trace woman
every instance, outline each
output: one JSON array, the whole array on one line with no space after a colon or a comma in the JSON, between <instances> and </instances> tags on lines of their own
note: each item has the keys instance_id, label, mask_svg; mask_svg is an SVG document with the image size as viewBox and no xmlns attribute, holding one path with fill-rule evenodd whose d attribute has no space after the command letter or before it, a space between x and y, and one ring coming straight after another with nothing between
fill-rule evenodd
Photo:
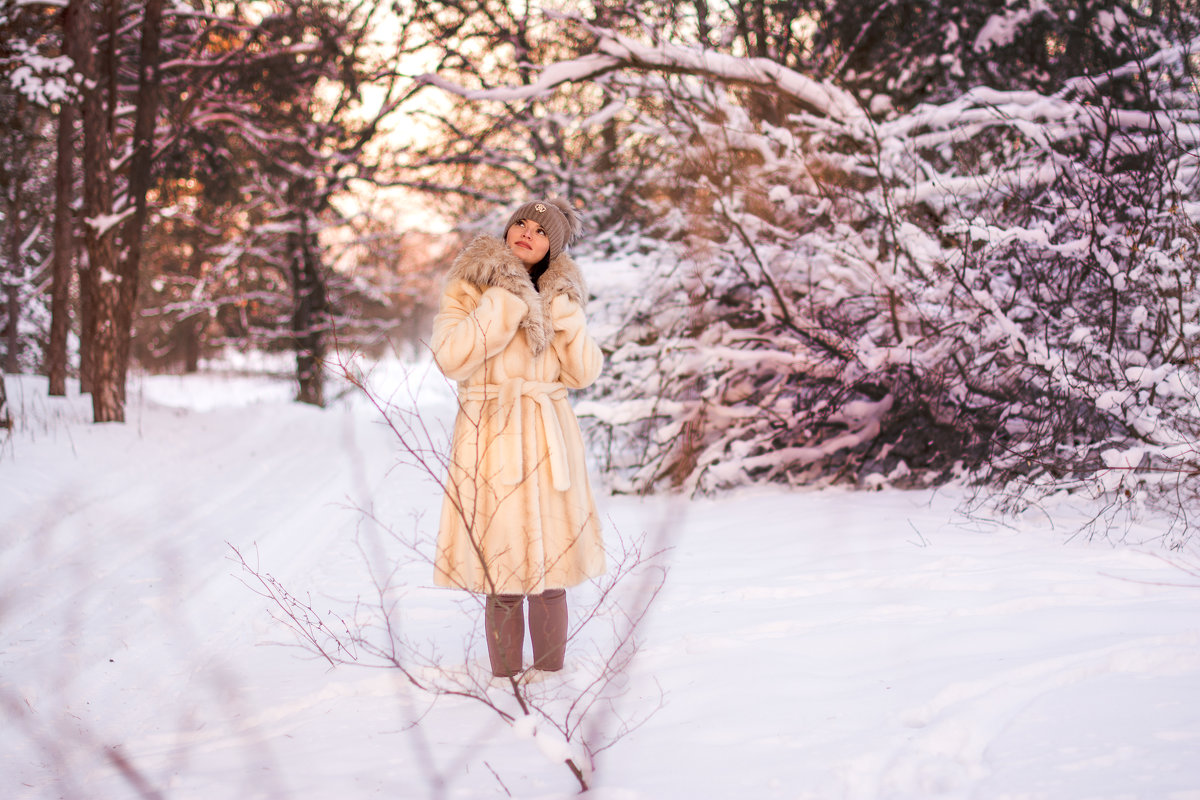
<instances>
[{"instance_id":1,"label":"woman","mask_svg":"<svg viewBox=\"0 0 1200 800\"><path fill-rule=\"evenodd\" d=\"M602 352L586 330L584 285L580 271L564 250L581 227L574 209L560 200L525 203L512 215L501 237L479 236L454 261L434 324L432 347L440 371L459 384L459 411L455 425L435 563L435 583L486 595L485 634L493 676L510 677L521 672L524 635L524 598L528 598L530 635L536 669L554 671L563 667L567 630L566 588L604 573L605 563L600 527L586 471L581 432L567 398L567 389L590 386L602 369Z\"/></svg>"}]
</instances>

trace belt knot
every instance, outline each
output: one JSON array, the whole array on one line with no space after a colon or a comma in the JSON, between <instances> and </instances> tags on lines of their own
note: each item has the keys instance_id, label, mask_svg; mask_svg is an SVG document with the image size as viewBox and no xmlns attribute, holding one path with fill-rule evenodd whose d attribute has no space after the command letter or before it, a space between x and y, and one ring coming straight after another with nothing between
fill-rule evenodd
<instances>
[{"instance_id":1,"label":"belt knot","mask_svg":"<svg viewBox=\"0 0 1200 800\"><path fill-rule=\"evenodd\" d=\"M515 486L525 479L524 455L523 418L519 401L523 397L533 400L538 406L541 425L547 445L547 458L555 491L566 491L571 486L565 439L554 401L567 399L567 388L560 382L548 382L513 378L498 384L473 384L460 390L460 400L485 403L492 400L499 403L500 442L512 442L512 447L502 446L501 452L500 479L503 485Z\"/></svg>"}]
</instances>

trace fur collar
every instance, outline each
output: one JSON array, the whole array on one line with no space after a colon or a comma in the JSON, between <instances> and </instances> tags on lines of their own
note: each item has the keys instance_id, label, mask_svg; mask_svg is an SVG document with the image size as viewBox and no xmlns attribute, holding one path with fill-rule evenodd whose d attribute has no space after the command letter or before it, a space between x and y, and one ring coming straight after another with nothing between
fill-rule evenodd
<instances>
[{"instance_id":1,"label":"fur collar","mask_svg":"<svg viewBox=\"0 0 1200 800\"><path fill-rule=\"evenodd\" d=\"M553 259L539 281L540 293L534 286L524 265L501 239L488 235L481 235L469 243L456 259L447 277L448 283L461 279L483 288L498 287L508 291L525 301L530 310L520 323L535 356L549 345L554 333L550 306L555 297L563 293L583 308L586 301L586 291L581 272L567 253L561 253Z\"/></svg>"}]
</instances>

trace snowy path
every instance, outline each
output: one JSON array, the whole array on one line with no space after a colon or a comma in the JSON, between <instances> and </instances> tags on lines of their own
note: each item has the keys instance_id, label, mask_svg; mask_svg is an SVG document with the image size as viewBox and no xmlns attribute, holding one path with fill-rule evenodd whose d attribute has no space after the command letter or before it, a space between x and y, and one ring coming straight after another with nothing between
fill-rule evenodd
<instances>
[{"instance_id":1,"label":"snowy path","mask_svg":"<svg viewBox=\"0 0 1200 800\"><path fill-rule=\"evenodd\" d=\"M570 775L474 704L445 698L432 705L389 671L338 668L267 643L289 638L240 578L228 541L287 584L328 606L372 593L359 545L377 541L355 505L371 505L398 528L432 525L439 500L421 475L396 465L395 447L370 410L355 402L320 411L287 403L283 386L202 378L149 380L127 426L90 426L84 402L45 399L38 379L9 380L10 399L26 421L0 454L0 712L0 797L141 797L122 762L166 798L551 797L572 795ZM599 759L596 796L623 800L736 797L871 800L886 798L1200 799L1200 582L1154 550L1064 540L1071 519L1027 521L1012 527L964 523L952 498L930 493L763 492L675 505L664 500L603 499L612 526L627 536L654 530L665 515L677 516L669 582L653 611L619 716L631 717L666 692L663 708ZM472 625L453 594L428 588L427 568L416 562L400 567L407 630L461 666ZM434 386L429 413L445 414L447 405ZM1172 556L1184 566L1198 563L1194 552Z\"/></svg>"}]
</instances>

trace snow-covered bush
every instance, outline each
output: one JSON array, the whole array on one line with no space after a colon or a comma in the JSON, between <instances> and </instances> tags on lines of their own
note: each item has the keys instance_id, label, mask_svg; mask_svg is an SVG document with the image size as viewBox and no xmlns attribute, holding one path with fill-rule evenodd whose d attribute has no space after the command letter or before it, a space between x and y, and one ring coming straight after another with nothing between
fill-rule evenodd
<instances>
[{"instance_id":1,"label":"snow-covered bush","mask_svg":"<svg viewBox=\"0 0 1200 800\"><path fill-rule=\"evenodd\" d=\"M674 483L694 492L759 481L851 480L866 484L943 481L965 468L996 481L1095 478L1107 489L1129 480L1121 469L1142 464L1167 471L1138 474L1138 480L1190 470L1197 435L1196 376L1190 352L1196 344L1196 182L1194 98L1170 72L1184 63L1177 51L1158 53L1141 77L1158 87L1158 109L1125 109L1106 99L1104 80L1076 80L1054 95L982 88L875 123L865 115L838 120L799 110L778 127L750 116L734 91L685 79L672 83L689 101L660 125L665 167L695 188L690 197L677 190L660 203L652 232L675 243L674 257L659 259L613 345L612 365L590 410L609 436L627 440L612 453L640 452L632 464L619 464L632 490Z\"/></svg>"},{"instance_id":2,"label":"snow-covered bush","mask_svg":"<svg viewBox=\"0 0 1200 800\"><path fill-rule=\"evenodd\" d=\"M631 128L652 131L659 168L641 173L644 233L671 244L670 254L647 260L643 292L614 304L624 312L605 377L587 410L602 435L618 485L635 491L668 485L701 492L761 481L853 481L862 485L934 483L967 471L997 482L1089 482L1105 490L1189 473L1197 436L1196 377L1189 351L1197 343L1196 269L1189 257L1196 236L1195 108L1184 46L1172 44L1101 76L1068 79L1053 93L980 87L875 120L835 87L758 62L664 46L648 47L594 28L603 50L632 64L685 71L680 77L629 71L608 86L625 98ZM750 79L795 107L776 125L758 116L737 83ZM716 73L717 83L681 69L690 62Z\"/></svg>"},{"instance_id":3,"label":"snow-covered bush","mask_svg":"<svg viewBox=\"0 0 1200 800\"><path fill-rule=\"evenodd\" d=\"M484 85L479 72L463 87L441 73L426 80L485 106L544 108L555 97L595 97L591 114L578 116L571 177L526 163L531 185L556 185L621 211L616 219L592 212L603 254L638 266L637 292L595 299L592 314L611 334L608 370L584 407L615 486L632 492L668 487L703 493L756 482L922 485L962 475L1025 487L1080 486L1137 496L1141 486L1191 475L1200 430L1193 351L1200 325L1194 256L1200 207L1197 201L1195 50L1200 25L1186 4L1166 3L1155 16L1120 0L927 4L799 2L755 10L745 2L661 12L635 2L591 16L553 17L588 41L576 54L509 85ZM791 29L770 22L793 11ZM549 115L528 114L535 130Z\"/></svg>"}]
</instances>

